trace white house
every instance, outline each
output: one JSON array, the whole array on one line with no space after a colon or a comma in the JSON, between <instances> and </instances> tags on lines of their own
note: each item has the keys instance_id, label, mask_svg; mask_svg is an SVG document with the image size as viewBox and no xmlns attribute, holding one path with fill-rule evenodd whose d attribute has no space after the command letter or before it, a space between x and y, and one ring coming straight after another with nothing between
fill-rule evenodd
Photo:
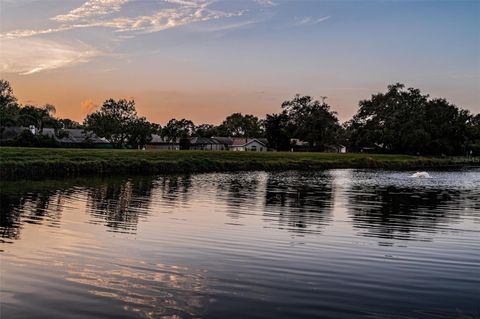
<instances>
[{"instance_id":1,"label":"white house","mask_svg":"<svg viewBox=\"0 0 480 319\"><path fill-rule=\"evenodd\" d=\"M230 150L235 151L251 151L266 152L268 149L267 143L266 139L260 138L249 139L247 138L233 138L233 142L231 146L230 145Z\"/></svg>"}]
</instances>

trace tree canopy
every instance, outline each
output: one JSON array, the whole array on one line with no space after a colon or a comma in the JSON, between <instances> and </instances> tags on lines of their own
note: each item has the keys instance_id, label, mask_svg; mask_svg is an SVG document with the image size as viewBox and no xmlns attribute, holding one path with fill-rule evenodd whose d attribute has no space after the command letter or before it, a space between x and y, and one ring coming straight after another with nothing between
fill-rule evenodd
<instances>
[{"instance_id":1,"label":"tree canopy","mask_svg":"<svg viewBox=\"0 0 480 319\"><path fill-rule=\"evenodd\" d=\"M123 99L117 100L109 99L104 102L100 110L86 116L84 123L85 129L94 132L97 136L105 138L109 140L115 145L119 147L129 144L135 147L144 145L151 140L152 133L158 128L150 123L143 117L138 117L135 106L134 100L129 100Z\"/></svg>"},{"instance_id":2,"label":"tree canopy","mask_svg":"<svg viewBox=\"0 0 480 319\"><path fill-rule=\"evenodd\" d=\"M221 125L217 128L219 135L225 136L244 137L257 137L262 135L263 133L262 123L256 116L247 114L243 115L240 113L234 113L226 117L226 118Z\"/></svg>"},{"instance_id":3,"label":"tree canopy","mask_svg":"<svg viewBox=\"0 0 480 319\"><path fill-rule=\"evenodd\" d=\"M308 142L311 149L318 150L322 150L326 145L337 143L337 133L341 128L335 112L331 110L329 105L324 102L321 103L309 96L302 96L297 94L293 99L282 103L282 107L288 119L292 137Z\"/></svg>"},{"instance_id":4,"label":"tree canopy","mask_svg":"<svg viewBox=\"0 0 480 319\"><path fill-rule=\"evenodd\" d=\"M465 154L467 148L469 127L472 122L472 116L468 111L463 110L443 99L432 99L426 94L422 94L419 89L411 88L406 89L403 84L398 83L388 86L386 93L373 94L370 99L360 101L358 111L349 123L347 127L349 145L354 149L358 150L364 147L373 147L383 152L430 155L456 155Z\"/></svg>"}]
</instances>

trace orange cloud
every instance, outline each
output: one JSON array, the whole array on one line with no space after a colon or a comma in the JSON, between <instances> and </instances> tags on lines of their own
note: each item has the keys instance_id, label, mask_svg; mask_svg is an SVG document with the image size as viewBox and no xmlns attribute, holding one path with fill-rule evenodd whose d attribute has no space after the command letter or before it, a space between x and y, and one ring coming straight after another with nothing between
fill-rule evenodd
<instances>
[{"instance_id":1,"label":"orange cloud","mask_svg":"<svg viewBox=\"0 0 480 319\"><path fill-rule=\"evenodd\" d=\"M88 99L82 102L81 103L81 107L82 113L87 114L91 113L92 112L96 109L99 108L99 105L95 103L91 100Z\"/></svg>"}]
</instances>

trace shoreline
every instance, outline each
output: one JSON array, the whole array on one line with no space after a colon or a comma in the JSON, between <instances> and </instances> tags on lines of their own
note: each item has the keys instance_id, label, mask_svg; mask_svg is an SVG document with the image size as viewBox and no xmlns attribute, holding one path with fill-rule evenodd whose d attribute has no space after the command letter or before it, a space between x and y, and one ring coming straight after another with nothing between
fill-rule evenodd
<instances>
[{"instance_id":1,"label":"shoreline","mask_svg":"<svg viewBox=\"0 0 480 319\"><path fill-rule=\"evenodd\" d=\"M327 153L253 152L209 151L120 150L41 148L28 148L0 147L0 180L31 180L86 176L105 176L130 174L145 175L165 174L246 171L277 171L294 170L305 171L343 168L388 169L400 170L421 169L449 169L470 166L476 167L480 166L480 159L419 157L407 155L370 154L362 153Z\"/></svg>"}]
</instances>

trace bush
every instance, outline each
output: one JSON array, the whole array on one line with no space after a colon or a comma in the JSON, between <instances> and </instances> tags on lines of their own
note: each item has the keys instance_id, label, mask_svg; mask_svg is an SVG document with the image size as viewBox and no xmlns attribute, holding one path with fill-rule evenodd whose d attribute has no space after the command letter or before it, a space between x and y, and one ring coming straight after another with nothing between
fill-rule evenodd
<instances>
[{"instance_id":1,"label":"bush","mask_svg":"<svg viewBox=\"0 0 480 319\"><path fill-rule=\"evenodd\" d=\"M34 135L30 130L24 130L9 144L13 146L22 147L59 147L58 142L52 137L47 136L43 135Z\"/></svg>"}]
</instances>

